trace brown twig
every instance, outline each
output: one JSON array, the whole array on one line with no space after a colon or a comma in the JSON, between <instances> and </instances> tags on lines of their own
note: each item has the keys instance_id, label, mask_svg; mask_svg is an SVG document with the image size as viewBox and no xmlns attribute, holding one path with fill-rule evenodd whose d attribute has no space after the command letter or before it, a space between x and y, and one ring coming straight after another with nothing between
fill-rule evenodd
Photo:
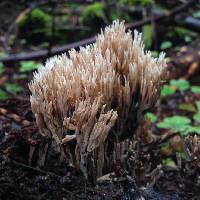
<instances>
[{"instance_id":1,"label":"brown twig","mask_svg":"<svg viewBox=\"0 0 200 200\"><path fill-rule=\"evenodd\" d=\"M91 43L95 42L95 36L89 38L87 38L83 40L69 44L59 47L55 47L51 49L51 53L52 54L48 55L48 50L40 50L36 52L22 53L10 55L9 56L0 58L0 62L14 62L24 60L32 60L44 58L58 54L66 52L72 48L78 49L77 48L80 46L84 46ZM174 17L176 15L192 6L192 5L196 3L196 0L190 0L174 9L170 12L167 12L165 13L154 17L154 23L157 22ZM152 19L151 17L140 21L126 24L126 28L129 29L139 28L140 27L146 24L147 24L151 23Z\"/></svg>"},{"instance_id":2,"label":"brown twig","mask_svg":"<svg viewBox=\"0 0 200 200\"><path fill-rule=\"evenodd\" d=\"M27 53L23 53L8 55L10 56L0 58L0 61L3 62L14 62L24 60L33 60L37 59L46 58L48 54L48 50L46 48L45 50L41 50ZM63 53L71 49L71 48L75 48L75 49L79 47L79 46L83 46L87 44L89 44L95 42L95 36L89 38L87 38L83 40L69 44L65 45L61 47L53 47L51 51L51 56L57 54Z\"/></svg>"}]
</instances>

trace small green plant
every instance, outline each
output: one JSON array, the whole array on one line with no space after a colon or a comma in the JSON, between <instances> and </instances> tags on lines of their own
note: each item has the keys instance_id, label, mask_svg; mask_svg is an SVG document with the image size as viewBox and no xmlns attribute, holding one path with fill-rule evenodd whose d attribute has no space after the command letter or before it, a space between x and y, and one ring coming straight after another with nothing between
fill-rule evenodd
<instances>
[{"instance_id":1,"label":"small green plant","mask_svg":"<svg viewBox=\"0 0 200 200\"><path fill-rule=\"evenodd\" d=\"M175 162L172 158L168 157L168 158L162 160L163 165L167 167L176 167L176 163Z\"/></svg>"},{"instance_id":2,"label":"small green plant","mask_svg":"<svg viewBox=\"0 0 200 200\"><path fill-rule=\"evenodd\" d=\"M188 90L190 88L190 84L187 80L181 79L177 79L179 80L172 80L170 81L170 85L173 86L182 91Z\"/></svg>"},{"instance_id":3,"label":"small green plant","mask_svg":"<svg viewBox=\"0 0 200 200\"><path fill-rule=\"evenodd\" d=\"M200 94L200 86L192 86L191 89L192 92L196 94Z\"/></svg>"},{"instance_id":4,"label":"small green plant","mask_svg":"<svg viewBox=\"0 0 200 200\"><path fill-rule=\"evenodd\" d=\"M147 119L149 119L151 123L155 123L157 120L157 116L154 114L150 112L149 111L146 115Z\"/></svg>"},{"instance_id":5,"label":"small green plant","mask_svg":"<svg viewBox=\"0 0 200 200\"><path fill-rule=\"evenodd\" d=\"M163 41L160 46L160 49L163 50L171 48L173 46L171 41Z\"/></svg>"},{"instance_id":6,"label":"small green plant","mask_svg":"<svg viewBox=\"0 0 200 200\"><path fill-rule=\"evenodd\" d=\"M184 102L178 105L178 109L186 111L190 113L193 113L193 118L184 116L176 115L169 117L165 117L162 122L158 123L157 126L159 128L172 129L178 132L180 132L181 135L185 136L193 132L197 134L200 134L200 101L196 101L194 106L194 103L187 103L189 102L184 103ZM175 80L171 80L168 84L164 85L162 89L161 90L161 95L163 98L167 96L175 94L178 90L182 92L190 91L195 94L200 94L200 86L191 86L189 82L186 80L182 79L179 79ZM151 118L151 117L152 116L148 117Z\"/></svg>"},{"instance_id":7,"label":"small green plant","mask_svg":"<svg viewBox=\"0 0 200 200\"><path fill-rule=\"evenodd\" d=\"M169 129L173 129L178 132L185 131L190 123L191 123L191 121L188 117L176 115L175 115L171 117L165 117L163 121L157 124L157 127L160 128Z\"/></svg>"},{"instance_id":8,"label":"small green plant","mask_svg":"<svg viewBox=\"0 0 200 200\"><path fill-rule=\"evenodd\" d=\"M190 107L188 108L186 107L188 111L193 112L197 112L193 115L193 119L197 125L193 125L192 120L189 118L185 116L173 115L175 116L169 117L165 117L162 122L158 123L157 126L158 128L171 129L176 130L174 131L180 132L181 135L185 136L191 133L193 133L200 134L200 124L199 126L200 118L200 101L197 101L196 104L197 109L191 105L189 103ZM185 110L185 107L184 108Z\"/></svg>"},{"instance_id":9,"label":"small green plant","mask_svg":"<svg viewBox=\"0 0 200 200\"><path fill-rule=\"evenodd\" d=\"M170 86L171 85L164 85L161 90L161 97L165 97L173 94L177 91L176 90L175 88Z\"/></svg>"},{"instance_id":10,"label":"small green plant","mask_svg":"<svg viewBox=\"0 0 200 200\"><path fill-rule=\"evenodd\" d=\"M164 85L162 89L161 90L161 96L164 97L171 95L175 93L176 93L177 90L184 91L185 91L191 88L190 84L187 80L181 79L176 79L178 80L172 79L174 80L171 80L169 84ZM199 89L197 87L199 86L196 86L195 89L193 87L193 90L197 90L196 91Z\"/></svg>"},{"instance_id":11,"label":"small green plant","mask_svg":"<svg viewBox=\"0 0 200 200\"><path fill-rule=\"evenodd\" d=\"M20 67L19 71L24 73L33 71L34 70L38 69L38 64L36 62L32 61L21 61L20 63Z\"/></svg>"}]
</instances>

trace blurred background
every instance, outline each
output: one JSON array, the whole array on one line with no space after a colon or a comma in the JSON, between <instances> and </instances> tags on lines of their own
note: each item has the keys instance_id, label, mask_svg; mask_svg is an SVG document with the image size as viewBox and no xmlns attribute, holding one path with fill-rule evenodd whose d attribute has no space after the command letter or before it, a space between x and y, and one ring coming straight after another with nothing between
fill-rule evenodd
<instances>
[{"instance_id":1,"label":"blurred background","mask_svg":"<svg viewBox=\"0 0 200 200\"><path fill-rule=\"evenodd\" d=\"M200 14L198 0L193 1L189 0L110 0L95 1L89 0L84 1L54 0L42 0L38 1L30 0L2 0L0 4L1 13L0 14L1 23L0 28L0 56L2 57L15 53L30 52L31 50L35 51L43 49L49 49L49 55L51 47L59 47L73 42L77 42L95 35L105 26L111 24L113 20L118 19L123 20L127 23L127 28L133 29L135 28L143 32L146 48L153 50L156 56L156 51L164 50L192 42L197 36L197 32L200 31ZM38 53L40 55L25 56L17 60L28 59L35 59L46 56ZM66 49L57 49L58 53L70 49ZM75 44L70 47L77 47L79 44ZM85 41L85 43L91 43L92 41ZM11 59L5 59L4 61L11 61Z\"/></svg>"},{"instance_id":2,"label":"blurred background","mask_svg":"<svg viewBox=\"0 0 200 200\"><path fill-rule=\"evenodd\" d=\"M30 0L2 0L0 3L0 63L0 129L2 133L21 128L23 125L31 125L35 120L32 114L30 106L28 84L32 78L32 72L38 68L48 57L65 52L72 48L78 49L80 45L84 46L95 41L95 36L101 29L110 24L116 19L124 20L127 28L132 30L136 29L143 33L144 42L147 49L152 50L152 56L158 56L160 51L165 51L168 65L168 79L162 89L161 96L157 109L147 114L152 130L155 135L165 134L169 128L178 131L178 135L161 147L163 163L171 165L175 165L173 158L177 150L183 152L182 138L194 133L200 134L200 77L199 73L200 51L200 42L199 38L200 26L200 2L197 0L108 0L96 1L42 0L38 1Z\"/></svg>"}]
</instances>

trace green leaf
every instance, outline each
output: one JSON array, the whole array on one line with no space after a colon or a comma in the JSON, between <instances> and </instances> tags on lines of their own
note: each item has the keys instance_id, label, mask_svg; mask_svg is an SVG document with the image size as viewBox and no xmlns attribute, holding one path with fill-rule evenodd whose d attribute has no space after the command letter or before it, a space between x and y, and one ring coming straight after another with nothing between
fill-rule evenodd
<instances>
[{"instance_id":1,"label":"green leaf","mask_svg":"<svg viewBox=\"0 0 200 200\"><path fill-rule=\"evenodd\" d=\"M194 105L192 104L187 103L183 103L178 106L179 109L191 112L196 112L196 109Z\"/></svg>"},{"instance_id":2,"label":"green leaf","mask_svg":"<svg viewBox=\"0 0 200 200\"><path fill-rule=\"evenodd\" d=\"M164 85L161 90L161 96L164 97L174 94L176 91L176 89L167 85Z\"/></svg>"},{"instance_id":3,"label":"green leaf","mask_svg":"<svg viewBox=\"0 0 200 200\"><path fill-rule=\"evenodd\" d=\"M5 71L4 66L2 62L0 62L0 74L1 76L4 71Z\"/></svg>"},{"instance_id":4,"label":"green leaf","mask_svg":"<svg viewBox=\"0 0 200 200\"><path fill-rule=\"evenodd\" d=\"M165 41L161 43L160 49L163 50L167 49L172 47L172 42L168 41Z\"/></svg>"},{"instance_id":5,"label":"green leaf","mask_svg":"<svg viewBox=\"0 0 200 200\"><path fill-rule=\"evenodd\" d=\"M184 136L186 136L191 133L195 133L199 135L200 135L200 126L188 126L186 130L181 134Z\"/></svg>"},{"instance_id":6,"label":"green leaf","mask_svg":"<svg viewBox=\"0 0 200 200\"><path fill-rule=\"evenodd\" d=\"M176 88L182 91L184 91L190 88L190 84L187 80L181 79L177 79L179 80L172 80L170 81L170 85L173 86L178 87Z\"/></svg>"},{"instance_id":7,"label":"green leaf","mask_svg":"<svg viewBox=\"0 0 200 200\"><path fill-rule=\"evenodd\" d=\"M196 105L198 110L199 113L200 111L200 101L196 101Z\"/></svg>"},{"instance_id":8,"label":"green leaf","mask_svg":"<svg viewBox=\"0 0 200 200\"><path fill-rule=\"evenodd\" d=\"M160 128L171 129L175 129L177 131L184 131L191 122L192 121L188 118L183 116L175 115L175 116L163 118L165 119L161 122L157 124L157 127Z\"/></svg>"},{"instance_id":9,"label":"green leaf","mask_svg":"<svg viewBox=\"0 0 200 200\"><path fill-rule=\"evenodd\" d=\"M200 122L200 113L198 113L194 115L193 118L195 121Z\"/></svg>"},{"instance_id":10,"label":"green leaf","mask_svg":"<svg viewBox=\"0 0 200 200\"><path fill-rule=\"evenodd\" d=\"M200 94L200 86L192 86L191 89L192 92L198 94Z\"/></svg>"},{"instance_id":11,"label":"green leaf","mask_svg":"<svg viewBox=\"0 0 200 200\"><path fill-rule=\"evenodd\" d=\"M8 97L6 92L4 92L1 88L0 91L0 100L6 100Z\"/></svg>"},{"instance_id":12,"label":"green leaf","mask_svg":"<svg viewBox=\"0 0 200 200\"><path fill-rule=\"evenodd\" d=\"M16 84L6 83L5 86L6 91L12 93L12 94L16 94L21 91L22 91L22 87Z\"/></svg>"},{"instance_id":13,"label":"green leaf","mask_svg":"<svg viewBox=\"0 0 200 200\"><path fill-rule=\"evenodd\" d=\"M155 123L157 120L156 114L155 116L153 113L148 112L147 114L146 112L146 117L153 123Z\"/></svg>"},{"instance_id":14,"label":"green leaf","mask_svg":"<svg viewBox=\"0 0 200 200\"><path fill-rule=\"evenodd\" d=\"M164 165L168 167L176 167L176 165L175 161L171 158L167 158L162 160L163 165Z\"/></svg>"},{"instance_id":15,"label":"green leaf","mask_svg":"<svg viewBox=\"0 0 200 200\"><path fill-rule=\"evenodd\" d=\"M36 62L32 61L22 61L21 60L20 65L21 63L20 72L29 72L37 69L38 68L38 64Z\"/></svg>"},{"instance_id":16,"label":"green leaf","mask_svg":"<svg viewBox=\"0 0 200 200\"><path fill-rule=\"evenodd\" d=\"M199 135L200 135L200 126L193 126L191 130L193 132Z\"/></svg>"},{"instance_id":17,"label":"green leaf","mask_svg":"<svg viewBox=\"0 0 200 200\"><path fill-rule=\"evenodd\" d=\"M145 25L143 28L144 41L146 48L150 48L152 44L153 38L153 30L152 25Z\"/></svg>"}]
</instances>

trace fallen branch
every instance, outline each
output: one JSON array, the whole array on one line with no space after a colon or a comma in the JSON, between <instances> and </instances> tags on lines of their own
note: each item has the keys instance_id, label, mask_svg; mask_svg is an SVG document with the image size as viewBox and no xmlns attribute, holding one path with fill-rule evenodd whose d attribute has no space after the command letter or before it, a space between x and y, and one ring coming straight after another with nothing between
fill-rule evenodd
<instances>
[{"instance_id":1,"label":"fallen branch","mask_svg":"<svg viewBox=\"0 0 200 200\"><path fill-rule=\"evenodd\" d=\"M14 54L4 57L0 58L0 62L15 62L23 60L29 60L44 59L48 57L66 52L72 48L78 49L77 48L80 46L84 46L91 43L95 42L95 36L89 38L87 38L83 40L69 44L59 47L54 47L52 48L50 54L49 51L47 49L34 52L24 53ZM196 0L190 0L174 9L170 12L167 12L160 15L154 17L154 22L159 22L163 20L171 18L183 11L187 9L193 5L193 4L197 3ZM129 29L133 29L138 28L146 24L147 24L151 23L152 19L151 17L150 17L143 20L136 22L126 24L126 28Z\"/></svg>"},{"instance_id":2,"label":"fallen branch","mask_svg":"<svg viewBox=\"0 0 200 200\"><path fill-rule=\"evenodd\" d=\"M61 47L53 47L51 50L51 52L48 56L48 51L47 49L43 50L35 51L27 53L23 53L8 55L10 56L0 58L0 62L14 62L24 60L34 60L44 58L48 58L46 57L58 54L63 53L71 49L71 48L75 48L75 49L79 47L80 46L82 46L95 42L95 36L88 38L80 41L65 45Z\"/></svg>"}]
</instances>

